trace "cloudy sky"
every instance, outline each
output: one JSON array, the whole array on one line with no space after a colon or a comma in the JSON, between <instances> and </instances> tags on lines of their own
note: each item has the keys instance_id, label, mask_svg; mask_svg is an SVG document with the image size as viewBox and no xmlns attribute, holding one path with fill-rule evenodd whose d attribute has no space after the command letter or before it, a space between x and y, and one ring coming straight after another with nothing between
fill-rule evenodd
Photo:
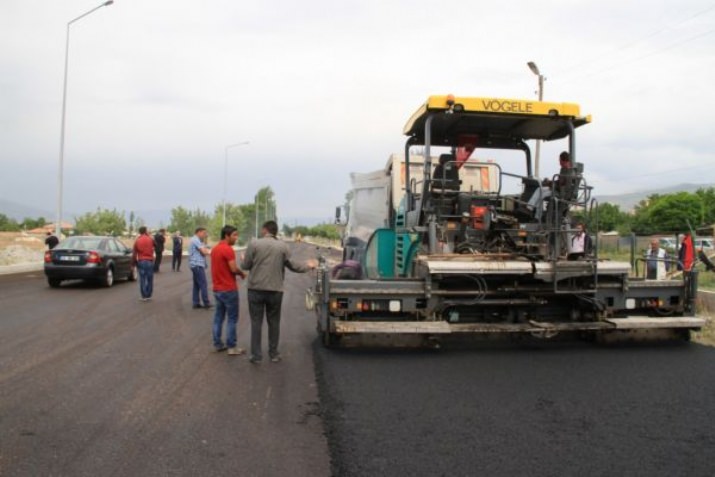
<instances>
[{"instance_id":1,"label":"cloudy sky","mask_svg":"<svg viewBox=\"0 0 715 477\"><path fill-rule=\"evenodd\" d=\"M65 158L65 210L82 212L99 206L127 210L167 210L176 205L210 209L223 198L224 146L247 140L251 144L229 150L229 201L248 202L263 184L275 189L281 217L329 217L349 187L348 172L382 168L389 154L403 150L402 128L408 117L431 93L533 99L537 80L525 64L533 59L546 77L545 100L579 102L583 113L593 114L593 123L579 130L579 153L590 181L602 195L686 182L715 183L712 137L715 120L715 3L708 1L561 0L482 2L471 0L356 0L252 1L119 0L72 25ZM65 29L68 21L101 3L88 0L1 0L0 17L0 197L54 212L57 188ZM556 173L556 156L563 143L543 147L543 175Z\"/></svg>"}]
</instances>

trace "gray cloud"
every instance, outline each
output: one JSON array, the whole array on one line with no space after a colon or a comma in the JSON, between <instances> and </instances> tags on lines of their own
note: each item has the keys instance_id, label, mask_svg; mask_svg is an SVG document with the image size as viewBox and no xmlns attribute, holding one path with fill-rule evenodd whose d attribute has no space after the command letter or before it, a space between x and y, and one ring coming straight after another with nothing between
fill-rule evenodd
<instances>
[{"instance_id":1,"label":"gray cloud","mask_svg":"<svg viewBox=\"0 0 715 477\"><path fill-rule=\"evenodd\" d=\"M330 215L348 187L348 172L380 169L390 153L403 150L402 124L428 95L442 93L481 96L532 97L536 81L524 63L534 59L547 76L546 99L581 103L583 112L594 114L594 123L579 130L579 153L593 182L604 194L628 189L633 171L665 171L684 167L678 174L651 175L638 180L653 185L701 179L715 159L708 144L713 121L711 86L715 79L714 43L715 11L686 20L710 6L697 0L648 5L633 1L537 2L517 1L487 6L481 2L448 0L437 5L426 1L189 2L184 0L142 2L118 1L75 24L72 31L66 155L66 210L79 210L99 205L127 210L181 205L210 208L221 199L224 145L250 139L251 146L232 150L229 167L232 199L249 202L258 187L269 184L276 190L282 213L292 216ZM65 22L95 5L84 1L48 2L7 0L0 7L0 106L0 195L38 207L55 204ZM556 144L543 147L544 174L551 173L549 162L564 146Z\"/></svg>"}]
</instances>

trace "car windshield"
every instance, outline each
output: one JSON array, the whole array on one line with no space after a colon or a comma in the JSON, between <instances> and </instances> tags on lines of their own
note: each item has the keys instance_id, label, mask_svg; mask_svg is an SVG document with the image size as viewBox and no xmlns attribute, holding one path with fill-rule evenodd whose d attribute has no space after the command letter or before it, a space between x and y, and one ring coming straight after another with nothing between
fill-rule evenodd
<instances>
[{"instance_id":1,"label":"car windshield","mask_svg":"<svg viewBox=\"0 0 715 477\"><path fill-rule=\"evenodd\" d=\"M95 250L99 249L101 243L104 239L101 237L70 237L62 242L57 248L60 249L88 250Z\"/></svg>"}]
</instances>

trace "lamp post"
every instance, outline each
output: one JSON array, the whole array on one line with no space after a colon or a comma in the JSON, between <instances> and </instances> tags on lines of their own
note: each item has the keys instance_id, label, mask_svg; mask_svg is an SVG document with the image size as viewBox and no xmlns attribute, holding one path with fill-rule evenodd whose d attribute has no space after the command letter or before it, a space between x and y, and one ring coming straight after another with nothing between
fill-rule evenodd
<instances>
[{"instance_id":1,"label":"lamp post","mask_svg":"<svg viewBox=\"0 0 715 477\"><path fill-rule=\"evenodd\" d=\"M85 17L103 7L113 4L113 0L109 0L96 7L73 19L67 23L66 30L66 42L64 72L63 93L62 106L61 129L59 161L58 180L58 196L57 213L56 234L58 238L61 238L61 229L63 209L63 173L64 153L65 133L66 111L67 84L68 76L69 43L70 35L70 26L75 22Z\"/></svg>"},{"instance_id":2,"label":"lamp post","mask_svg":"<svg viewBox=\"0 0 715 477\"><path fill-rule=\"evenodd\" d=\"M534 74L538 76L538 100L541 101L543 100L543 96L544 76L540 72L538 67L533 61L529 61L527 64L529 68ZM539 177L540 146L540 140L536 140L535 155L535 165L534 169L536 178Z\"/></svg>"},{"instance_id":3,"label":"lamp post","mask_svg":"<svg viewBox=\"0 0 715 477\"><path fill-rule=\"evenodd\" d=\"M255 212L255 234L256 240L258 237L258 223L259 219L258 210L258 193L257 193L254 198Z\"/></svg>"},{"instance_id":4,"label":"lamp post","mask_svg":"<svg viewBox=\"0 0 715 477\"><path fill-rule=\"evenodd\" d=\"M225 149L225 164L224 173L223 208L223 212L222 227L226 225L226 206L227 184L228 158L228 150L231 148L250 144L249 141L242 142L226 146Z\"/></svg>"}]
</instances>

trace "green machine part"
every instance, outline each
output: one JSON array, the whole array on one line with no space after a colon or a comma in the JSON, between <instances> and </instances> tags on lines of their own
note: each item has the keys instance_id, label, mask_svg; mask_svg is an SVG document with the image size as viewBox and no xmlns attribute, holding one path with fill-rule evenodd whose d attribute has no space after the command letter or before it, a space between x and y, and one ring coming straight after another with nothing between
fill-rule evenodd
<instances>
[{"instance_id":1,"label":"green machine part","mask_svg":"<svg viewBox=\"0 0 715 477\"><path fill-rule=\"evenodd\" d=\"M385 279L410 276L412 269L412 261L418 250L420 241L418 234L398 233L391 229L377 229L373 234L368 242L364 259L363 267L366 272L367 278L374 279Z\"/></svg>"},{"instance_id":2,"label":"green machine part","mask_svg":"<svg viewBox=\"0 0 715 477\"><path fill-rule=\"evenodd\" d=\"M373 233L368 242L365 253L363 267L366 272L368 278L372 279L391 278L395 278L395 249L396 235L393 229L377 229Z\"/></svg>"},{"instance_id":3,"label":"green machine part","mask_svg":"<svg viewBox=\"0 0 715 477\"><path fill-rule=\"evenodd\" d=\"M394 217L394 225L397 231L396 235L395 252L395 268L396 272L399 277L409 277L412 273L412 262L419 249L421 240L420 235L404 231L406 226L406 197L402 197Z\"/></svg>"},{"instance_id":4,"label":"green machine part","mask_svg":"<svg viewBox=\"0 0 715 477\"><path fill-rule=\"evenodd\" d=\"M412 271L412 266L413 260L419 249L420 243L420 237L418 234L410 233L398 233L396 239L395 265L397 273L400 277L407 277L411 275Z\"/></svg>"}]
</instances>

